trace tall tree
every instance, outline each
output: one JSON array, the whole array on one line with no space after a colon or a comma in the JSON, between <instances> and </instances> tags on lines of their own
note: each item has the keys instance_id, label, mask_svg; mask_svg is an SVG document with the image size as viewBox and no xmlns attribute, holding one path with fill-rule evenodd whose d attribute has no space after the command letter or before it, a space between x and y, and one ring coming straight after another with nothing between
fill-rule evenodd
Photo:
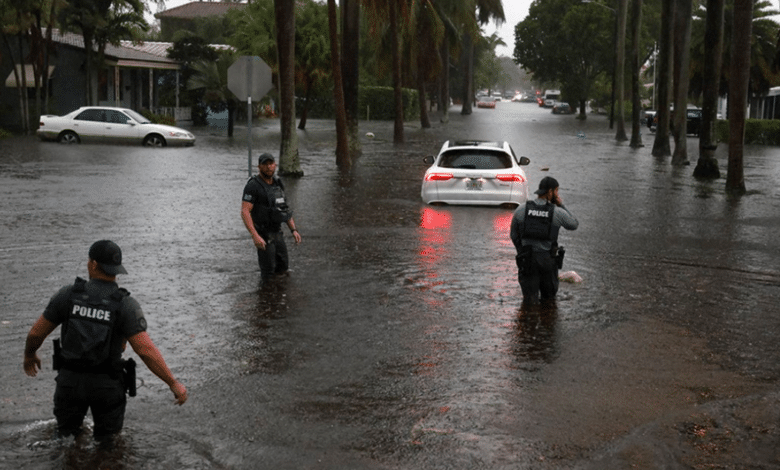
<instances>
[{"instance_id":1,"label":"tall tree","mask_svg":"<svg viewBox=\"0 0 780 470\"><path fill-rule=\"evenodd\" d=\"M690 50L691 32L692 0L675 0L674 23L674 75L673 84L674 94L673 135L675 144L672 159L672 165L689 165L687 154L687 110L690 70Z\"/></svg>"},{"instance_id":2,"label":"tall tree","mask_svg":"<svg viewBox=\"0 0 780 470\"><path fill-rule=\"evenodd\" d=\"M430 0L421 0L414 3L415 8L412 13L415 40L409 42L409 55L415 58L415 71L420 112L420 121L422 129L431 127L427 104L427 84L434 80L439 74L442 68L440 60L439 49L444 37L444 29L442 21Z\"/></svg>"},{"instance_id":3,"label":"tall tree","mask_svg":"<svg viewBox=\"0 0 780 470\"><path fill-rule=\"evenodd\" d=\"M726 189L730 194L741 195L746 192L743 163L745 121L747 104L748 84L750 77L750 52L752 28L753 0L734 0L734 10L733 17L728 109L729 121L729 144L728 167L726 183Z\"/></svg>"},{"instance_id":4,"label":"tall tree","mask_svg":"<svg viewBox=\"0 0 780 470\"><path fill-rule=\"evenodd\" d=\"M705 49L703 75L702 125L699 143L699 157L693 175L700 178L716 179L720 177L715 151L717 147L717 141L715 133L715 124L717 120L717 108L720 84L720 73L722 61L725 0L707 0L706 26L704 43Z\"/></svg>"},{"instance_id":5,"label":"tall tree","mask_svg":"<svg viewBox=\"0 0 780 470\"><path fill-rule=\"evenodd\" d=\"M603 5L584 3L574 0L548 0L533 3L526 18L515 26L514 61L533 74L535 81L560 84L562 91L569 101L578 101L580 110L579 119L586 119L586 105L591 89L598 78L611 71L615 56L614 35L614 10Z\"/></svg>"},{"instance_id":6,"label":"tall tree","mask_svg":"<svg viewBox=\"0 0 780 470\"><path fill-rule=\"evenodd\" d=\"M640 60L640 35L642 19L642 0L632 0L631 5L631 32L632 30L631 65L632 101L632 133L630 147L635 148L643 147L641 136L640 117L641 104L640 95L640 69L641 65Z\"/></svg>"},{"instance_id":7,"label":"tall tree","mask_svg":"<svg viewBox=\"0 0 780 470\"><path fill-rule=\"evenodd\" d=\"M352 163L347 134L347 118L345 106L344 91L341 74L342 68L340 61L337 19L335 0L328 0L329 31L331 48L332 73L334 84L334 97L336 112L336 134L337 138L336 155L337 165L342 171L346 171L350 169Z\"/></svg>"},{"instance_id":8,"label":"tall tree","mask_svg":"<svg viewBox=\"0 0 780 470\"><path fill-rule=\"evenodd\" d=\"M359 137L359 72L360 34L360 5L358 0L340 0L342 36L341 49L341 69L344 88L343 92L347 123L347 136L350 160L362 152L361 143Z\"/></svg>"},{"instance_id":9,"label":"tall tree","mask_svg":"<svg viewBox=\"0 0 780 470\"><path fill-rule=\"evenodd\" d=\"M96 79L96 66L103 63L103 52L107 43L118 45L121 39L128 39L128 32L140 28L147 28L143 15L144 5L141 0L68 0L67 6L61 10L59 20L62 28L66 31L81 33L83 38L86 57L85 70L86 74L85 89L87 96L87 104L94 104L97 100Z\"/></svg>"},{"instance_id":10,"label":"tall tree","mask_svg":"<svg viewBox=\"0 0 780 470\"><path fill-rule=\"evenodd\" d=\"M320 89L324 87L326 82L329 87L332 68L329 37L327 33L329 25L327 4L322 4L309 0L299 6L296 22L296 73L298 86L303 88L303 108L300 112L300 117L298 129L305 129L309 109L315 89Z\"/></svg>"},{"instance_id":11,"label":"tall tree","mask_svg":"<svg viewBox=\"0 0 780 470\"><path fill-rule=\"evenodd\" d=\"M661 24L659 41L657 89L658 104L657 109L657 127L652 152L653 156L659 157L672 155L669 141L670 101L672 66L672 55L674 33L672 27L674 12L674 0L662 0Z\"/></svg>"},{"instance_id":12,"label":"tall tree","mask_svg":"<svg viewBox=\"0 0 780 470\"><path fill-rule=\"evenodd\" d=\"M228 128L227 133L229 137L233 136L235 114L238 104L238 100L228 88L227 81L228 69L237 58L233 53L225 51L214 55L214 60L204 59L188 63L187 78L187 90L202 90L202 99L212 111L219 112L228 111ZM176 42L182 46L179 51L186 47L183 42ZM188 49L193 50L193 46Z\"/></svg>"},{"instance_id":13,"label":"tall tree","mask_svg":"<svg viewBox=\"0 0 780 470\"><path fill-rule=\"evenodd\" d=\"M279 173L284 175L303 176L303 172L300 166L297 134L295 127L295 12L296 6L294 2L287 0L274 0L275 19L277 38L279 73L280 116L281 140Z\"/></svg>"},{"instance_id":14,"label":"tall tree","mask_svg":"<svg viewBox=\"0 0 780 470\"><path fill-rule=\"evenodd\" d=\"M625 69L625 44L627 16L627 0L617 0L616 60L615 65L616 69L615 76L615 93L617 97L617 114L616 118L617 126L615 140L622 141L628 140L625 130L625 108L623 104L625 95L624 88L625 81L624 77Z\"/></svg>"},{"instance_id":15,"label":"tall tree","mask_svg":"<svg viewBox=\"0 0 780 470\"><path fill-rule=\"evenodd\" d=\"M404 115L402 88L401 53L401 46L400 42L401 36L398 23L400 19L401 10L398 4L395 0L389 0L390 35L392 46L392 70L394 94L394 108L395 112L394 125L394 144L400 144L404 142L404 133L403 129Z\"/></svg>"}]
</instances>

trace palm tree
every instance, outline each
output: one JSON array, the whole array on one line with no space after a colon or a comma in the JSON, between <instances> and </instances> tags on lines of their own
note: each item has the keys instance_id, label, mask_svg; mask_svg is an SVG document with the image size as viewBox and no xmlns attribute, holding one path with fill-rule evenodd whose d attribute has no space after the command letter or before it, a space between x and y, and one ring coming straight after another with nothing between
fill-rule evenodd
<instances>
[{"instance_id":1,"label":"palm tree","mask_svg":"<svg viewBox=\"0 0 780 470\"><path fill-rule=\"evenodd\" d=\"M625 130L625 113L623 104L624 94L625 51L626 22L627 12L627 0L617 0L617 8L616 12L617 18L616 54L616 60L615 93L617 97L617 108L618 112L616 117L617 129L615 138L618 142L628 140Z\"/></svg>"},{"instance_id":2,"label":"palm tree","mask_svg":"<svg viewBox=\"0 0 780 470\"><path fill-rule=\"evenodd\" d=\"M335 0L328 0L329 36L330 34L331 51L332 73L334 84L334 98L336 110L336 127L337 143L336 150L337 166L343 171L347 171L351 166L351 160L347 135L347 120L344 97L344 91L341 74L342 67L340 61L336 7Z\"/></svg>"},{"instance_id":3,"label":"palm tree","mask_svg":"<svg viewBox=\"0 0 780 470\"><path fill-rule=\"evenodd\" d=\"M298 147L298 138L295 129L295 24L295 2L287 0L274 0L274 5L279 71L278 85L280 98L280 116L281 140L279 173L284 175L303 176L303 172L300 166Z\"/></svg>"},{"instance_id":4,"label":"palm tree","mask_svg":"<svg viewBox=\"0 0 780 470\"><path fill-rule=\"evenodd\" d=\"M670 97L670 86L671 82L673 35L672 23L674 12L673 5L675 0L662 0L661 22L659 43L657 92L658 96L657 116L658 122L652 151L652 155L658 157L672 155L669 143Z\"/></svg>"},{"instance_id":5,"label":"palm tree","mask_svg":"<svg viewBox=\"0 0 780 470\"><path fill-rule=\"evenodd\" d=\"M203 90L203 100L215 112L228 111L228 136L233 137L235 114L238 104L238 100L228 88L227 83L227 70L235 60L235 56L228 52L222 52L215 61L202 60L192 63L191 67L194 72L187 82L187 90Z\"/></svg>"},{"instance_id":6,"label":"palm tree","mask_svg":"<svg viewBox=\"0 0 780 470\"><path fill-rule=\"evenodd\" d=\"M729 150L726 189L731 194L740 195L746 192L744 180L743 157L744 135L748 86L750 78L750 53L753 4L753 0L735 0L734 3L729 90L728 110L729 120Z\"/></svg>"},{"instance_id":7,"label":"palm tree","mask_svg":"<svg viewBox=\"0 0 780 470\"><path fill-rule=\"evenodd\" d=\"M725 0L707 0L706 32L704 36L705 52L704 58L703 79L702 125L699 146L699 157L693 175L700 178L716 179L720 177L715 151L717 147L717 142L714 129L717 118L717 104L720 81L720 73L723 54L723 44L724 16Z\"/></svg>"},{"instance_id":8,"label":"palm tree","mask_svg":"<svg viewBox=\"0 0 780 470\"><path fill-rule=\"evenodd\" d=\"M631 10L632 16L631 24L632 36L631 67L632 77L632 135L630 145L631 148L638 148L643 147L641 138L640 119L640 110L641 106L640 97L640 66L641 66L639 54L640 44L640 34L642 14L642 0L632 0L632 6Z\"/></svg>"},{"instance_id":9,"label":"palm tree","mask_svg":"<svg viewBox=\"0 0 780 470\"><path fill-rule=\"evenodd\" d=\"M674 93L673 134L675 145L672 160L672 165L689 165L687 154L687 109L690 69L690 49L692 4L692 0L675 0L675 6L673 26L674 34L674 76L673 85Z\"/></svg>"},{"instance_id":10,"label":"palm tree","mask_svg":"<svg viewBox=\"0 0 780 470\"><path fill-rule=\"evenodd\" d=\"M350 160L362 152L360 140L358 135L359 121L359 66L360 23L360 5L358 0L340 0L342 34L341 51L341 67L345 110L347 121L347 137L350 156Z\"/></svg>"}]
</instances>

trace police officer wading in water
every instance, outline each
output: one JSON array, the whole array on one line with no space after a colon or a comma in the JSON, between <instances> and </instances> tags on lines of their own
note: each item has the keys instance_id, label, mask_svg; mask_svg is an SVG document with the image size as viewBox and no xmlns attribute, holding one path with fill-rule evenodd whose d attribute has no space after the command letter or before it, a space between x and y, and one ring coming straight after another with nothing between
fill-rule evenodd
<instances>
[{"instance_id":1,"label":"police officer wading in water","mask_svg":"<svg viewBox=\"0 0 780 470\"><path fill-rule=\"evenodd\" d=\"M297 230L292 215L292 211L286 202L283 183L279 178L274 176L276 169L276 163L274 157L269 154L265 153L259 156L258 162L259 174L249 179L244 189L242 200L241 217L257 249L258 262L260 267L262 279L267 280L273 275L286 273L289 268L289 260L288 253L281 227L283 223L287 225L296 243L301 243L301 236Z\"/></svg>"},{"instance_id":2,"label":"police officer wading in water","mask_svg":"<svg viewBox=\"0 0 780 470\"><path fill-rule=\"evenodd\" d=\"M540 182L539 188L536 192L537 198L516 209L511 223L510 236L518 254L516 258L523 301L531 304L538 303L540 295L542 300L551 300L555 298L559 286L558 271L562 266L564 251L557 243L559 228L574 230L578 228L578 221L564 206L559 194L559 184L553 177L545 177Z\"/></svg>"},{"instance_id":3,"label":"police officer wading in water","mask_svg":"<svg viewBox=\"0 0 780 470\"><path fill-rule=\"evenodd\" d=\"M87 265L89 281L77 278L74 284L63 287L52 297L42 315L32 327L27 337L24 353L24 371L33 378L41 367L41 360L36 353L48 335L61 325L61 337L55 341L54 369L58 370L54 400L54 413L57 420L58 434L62 437L79 434L87 409L91 410L94 423L93 436L100 441L106 440L122 431L126 404L126 391L135 396L135 363L131 358L124 362L121 357L127 342L152 372L169 386L175 397L175 403L182 405L187 399L187 390L172 374L159 351L146 332L147 324L139 304L125 289L119 288L115 281L116 275L128 273L122 265L121 250L116 244L108 240L100 240L91 246Z\"/></svg>"}]
</instances>

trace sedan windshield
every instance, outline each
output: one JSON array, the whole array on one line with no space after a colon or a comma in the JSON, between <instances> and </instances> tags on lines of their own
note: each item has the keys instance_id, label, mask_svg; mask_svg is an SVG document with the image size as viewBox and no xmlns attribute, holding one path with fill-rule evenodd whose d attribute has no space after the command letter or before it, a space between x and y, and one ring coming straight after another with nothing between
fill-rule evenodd
<instances>
[{"instance_id":1,"label":"sedan windshield","mask_svg":"<svg viewBox=\"0 0 780 470\"><path fill-rule=\"evenodd\" d=\"M479 150L467 149L462 150L453 150L442 155L439 164L440 167L447 168L456 168L471 169L490 170L512 168L511 158L508 154L501 152Z\"/></svg>"},{"instance_id":2,"label":"sedan windshield","mask_svg":"<svg viewBox=\"0 0 780 470\"><path fill-rule=\"evenodd\" d=\"M127 109L122 111L127 114L140 124L147 124L151 122L148 119L144 117L140 114L132 110Z\"/></svg>"}]
</instances>

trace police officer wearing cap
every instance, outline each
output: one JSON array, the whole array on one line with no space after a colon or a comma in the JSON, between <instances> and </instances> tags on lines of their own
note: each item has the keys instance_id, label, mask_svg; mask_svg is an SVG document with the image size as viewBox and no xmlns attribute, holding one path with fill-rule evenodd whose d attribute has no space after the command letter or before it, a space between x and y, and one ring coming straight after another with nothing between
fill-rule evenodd
<instances>
[{"instance_id":1,"label":"police officer wearing cap","mask_svg":"<svg viewBox=\"0 0 780 470\"><path fill-rule=\"evenodd\" d=\"M127 342L152 372L169 385L177 404L182 405L187 399L187 390L172 374L159 351L146 331L147 324L138 302L116 284L116 275L128 273L123 266L121 249L113 241L101 240L91 245L87 266L89 281L78 278L74 284L63 287L50 300L42 315L35 323L27 336L24 354L24 371L33 378L42 367L37 352L47 336L61 324L61 336L55 343L54 367L58 370L54 400L54 411L59 436L78 435L82 430L82 422L89 408L94 422L93 436L100 441L108 440L122 430L126 405L126 390L135 390L134 373L130 384L125 373L131 360L123 361L121 357Z\"/></svg>"},{"instance_id":2,"label":"police officer wearing cap","mask_svg":"<svg viewBox=\"0 0 780 470\"><path fill-rule=\"evenodd\" d=\"M269 280L271 276L286 273L289 268L289 260L287 248L282 230L282 224L286 224L295 240L296 244L301 242L301 236L297 229L284 193L284 186L281 180L275 176L276 164L274 157L267 152L259 156L258 162L259 174L251 177L245 186L242 199L241 217L252 238L257 250L258 262L263 280Z\"/></svg>"},{"instance_id":3,"label":"police officer wearing cap","mask_svg":"<svg viewBox=\"0 0 780 470\"><path fill-rule=\"evenodd\" d=\"M551 300L555 298L559 286L558 273L563 257L563 249L558 247L558 234L561 227L570 230L578 229L578 221L564 205L559 193L559 184L553 177L545 177L540 181L539 188L535 193L538 198L526 202L524 206L518 207L513 216L510 231L510 237L517 250L518 277L523 296L523 301L532 304L538 303L540 296L542 300Z\"/></svg>"}]
</instances>

